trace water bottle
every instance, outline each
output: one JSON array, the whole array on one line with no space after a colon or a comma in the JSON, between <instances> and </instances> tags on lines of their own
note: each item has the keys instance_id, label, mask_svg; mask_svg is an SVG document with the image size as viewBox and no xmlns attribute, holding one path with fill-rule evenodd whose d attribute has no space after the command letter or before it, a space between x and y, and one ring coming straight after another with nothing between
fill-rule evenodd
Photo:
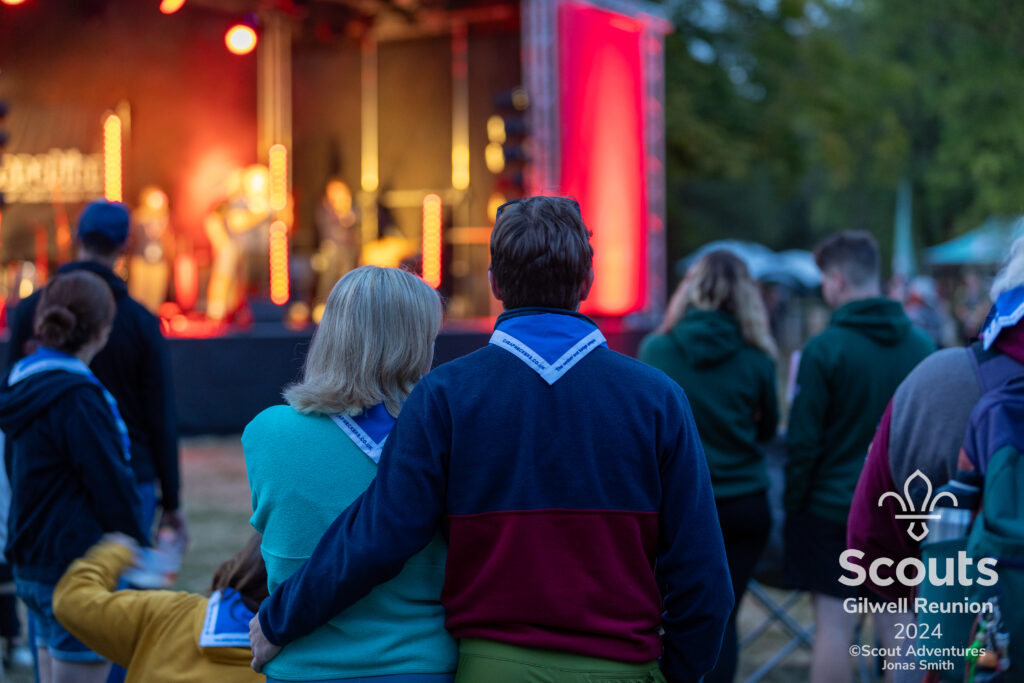
<instances>
[{"instance_id":1,"label":"water bottle","mask_svg":"<svg viewBox=\"0 0 1024 683\"><path fill-rule=\"evenodd\" d=\"M933 509L938 518L932 522L928 542L932 543L963 538L969 532L972 521L980 502L980 495L983 478L978 472L959 470L954 478L938 489ZM945 491L955 496L956 504L947 496L940 496Z\"/></svg>"},{"instance_id":2,"label":"water bottle","mask_svg":"<svg viewBox=\"0 0 1024 683\"><path fill-rule=\"evenodd\" d=\"M142 589L153 589L166 588L174 583L180 569L184 546L182 538L172 528L162 527L157 532L156 547L140 549L135 565L126 570L124 576L132 587Z\"/></svg>"}]
</instances>

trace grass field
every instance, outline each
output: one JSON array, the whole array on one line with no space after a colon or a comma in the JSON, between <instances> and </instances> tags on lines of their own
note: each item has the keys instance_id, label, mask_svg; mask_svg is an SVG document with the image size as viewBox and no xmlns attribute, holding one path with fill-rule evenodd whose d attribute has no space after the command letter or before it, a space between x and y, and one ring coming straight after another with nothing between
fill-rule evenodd
<instances>
[{"instance_id":1,"label":"grass field","mask_svg":"<svg viewBox=\"0 0 1024 683\"><path fill-rule=\"evenodd\" d=\"M238 437L187 439L182 445L182 483L185 509L190 528L191 544L183 563L176 588L198 592L206 592L214 570L219 563L241 548L252 531L248 523L250 508L249 492ZM744 680L790 639L775 626L742 652L738 681ZM790 683L806 680L809 657L805 650L797 650L786 657L781 664L762 680L768 683ZM748 597L741 612L741 637L761 621L763 610ZM803 597L792 612L803 624L808 620L810 609L807 599ZM9 673L7 680L19 683L30 683L32 678L29 672L18 670ZM778 600L784 595L779 592L769 591Z\"/></svg>"}]
</instances>

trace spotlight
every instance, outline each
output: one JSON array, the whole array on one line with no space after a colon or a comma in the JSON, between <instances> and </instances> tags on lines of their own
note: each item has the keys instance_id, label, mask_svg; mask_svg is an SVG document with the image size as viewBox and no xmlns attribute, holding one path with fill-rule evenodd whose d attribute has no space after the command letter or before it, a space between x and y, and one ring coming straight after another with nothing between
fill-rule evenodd
<instances>
[{"instance_id":1,"label":"spotlight","mask_svg":"<svg viewBox=\"0 0 1024 683\"><path fill-rule=\"evenodd\" d=\"M255 31L250 27L243 24L237 24L228 29L225 35L225 43L228 49L232 54L243 55L250 53L255 49L257 42L257 36Z\"/></svg>"},{"instance_id":2,"label":"spotlight","mask_svg":"<svg viewBox=\"0 0 1024 683\"><path fill-rule=\"evenodd\" d=\"M181 9L186 0L161 0L159 9L161 13L169 15L174 13Z\"/></svg>"}]
</instances>

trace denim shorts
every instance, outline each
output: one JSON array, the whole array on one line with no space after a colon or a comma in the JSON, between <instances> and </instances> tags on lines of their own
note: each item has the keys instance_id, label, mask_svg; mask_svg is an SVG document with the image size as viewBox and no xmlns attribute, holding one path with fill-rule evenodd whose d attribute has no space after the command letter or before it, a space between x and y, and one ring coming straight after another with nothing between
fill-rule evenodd
<instances>
[{"instance_id":1,"label":"denim shorts","mask_svg":"<svg viewBox=\"0 0 1024 683\"><path fill-rule=\"evenodd\" d=\"M29 619L32 623L36 648L47 648L51 657L57 660L71 662L101 662L107 660L93 652L68 632L55 618L52 607L52 597L55 586L15 578L17 596L26 604Z\"/></svg>"}]
</instances>

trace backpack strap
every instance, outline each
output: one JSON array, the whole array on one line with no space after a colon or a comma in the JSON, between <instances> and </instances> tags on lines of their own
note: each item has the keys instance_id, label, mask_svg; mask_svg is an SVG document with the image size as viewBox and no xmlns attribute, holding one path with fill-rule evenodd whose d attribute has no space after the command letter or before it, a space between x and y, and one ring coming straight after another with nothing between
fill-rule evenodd
<instances>
[{"instance_id":1,"label":"backpack strap","mask_svg":"<svg viewBox=\"0 0 1024 683\"><path fill-rule=\"evenodd\" d=\"M979 382L983 394L987 393L1018 377L1024 377L1024 365L1008 355L994 350L985 350L980 341L974 341L967 350L974 370Z\"/></svg>"}]
</instances>

